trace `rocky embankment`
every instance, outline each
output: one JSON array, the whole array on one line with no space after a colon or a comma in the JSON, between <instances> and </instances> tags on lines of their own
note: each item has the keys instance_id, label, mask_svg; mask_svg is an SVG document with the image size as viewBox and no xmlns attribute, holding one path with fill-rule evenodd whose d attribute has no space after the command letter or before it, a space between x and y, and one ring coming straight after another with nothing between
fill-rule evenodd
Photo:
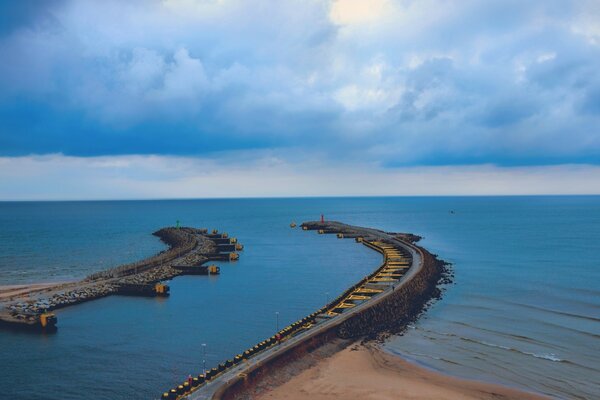
<instances>
[{"instance_id":1,"label":"rocky embankment","mask_svg":"<svg viewBox=\"0 0 600 400\"><path fill-rule=\"evenodd\" d=\"M59 308L106 296L114 293L121 284L149 284L170 279L181 273L170 266L174 264L183 265L197 265L207 261L207 255L216 253L216 244L205 236L206 230L191 228L164 228L152 233L169 246L169 248L147 259L113 268L93 274L81 281L65 284L60 284L40 291L34 290L6 299L0 306L4 306L4 312L0 313L0 319L11 321L34 322L40 313Z\"/></svg>"},{"instance_id":2,"label":"rocky embankment","mask_svg":"<svg viewBox=\"0 0 600 400\"><path fill-rule=\"evenodd\" d=\"M180 263L188 263L192 265L200 263L206 260L205 254L211 253L215 251L214 243L204 236L205 231L193 228L164 228L152 233L169 246L169 249L161 252L150 258L133 263L127 264L96 273L87 277L85 281L92 281L100 279L106 279L122 277L132 275L142 275L145 271L157 269L170 262L183 257Z\"/></svg>"},{"instance_id":3,"label":"rocky embankment","mask_svg":"<svg viewBox=\"0 0 600 400\"><path fill-rule=\"evenodd\" d=\"M338 327L337 332L338 337L346 339L361 337L373 338L380 334L385 335L402 331L409 323L414 321L424 309L428 301L439 297L439 291L438 284L447 273L445 262L440 260L423 248L419 247L418 249L423 259L422 268L411 280L409 284L403 285L382 301L347 320Z\"/></svg>"}]
</instances>

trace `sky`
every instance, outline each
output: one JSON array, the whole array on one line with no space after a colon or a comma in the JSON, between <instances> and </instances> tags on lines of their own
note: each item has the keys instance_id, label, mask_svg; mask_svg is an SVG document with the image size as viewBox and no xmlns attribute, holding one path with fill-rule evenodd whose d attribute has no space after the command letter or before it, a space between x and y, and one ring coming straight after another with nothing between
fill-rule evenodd
<instances>
[{"instance_id":1,"label":"sky","mask_svg":"<svg viewBox=\"0 0 600 400\"><path fill-rule=\"evenodd\" d=\"M23 200L392 195L600 194L600 1L392 0L102 0L0 1L0 200Z\"/></svg>"}]
</instances>

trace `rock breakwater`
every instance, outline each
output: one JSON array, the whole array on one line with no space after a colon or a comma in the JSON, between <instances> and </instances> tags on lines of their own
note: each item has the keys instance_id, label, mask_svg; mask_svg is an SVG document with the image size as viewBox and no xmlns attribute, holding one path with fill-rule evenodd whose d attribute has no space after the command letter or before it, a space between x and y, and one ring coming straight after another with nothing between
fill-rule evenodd
<instances>
[{"instance_id":1,"label":"rock breakwater","mask_svg":"<svg viewBox=\"0 0 600 400\"><path fill-rule=\"evenodd\" d=\"M207 230L187 227L178 228L167 227L152 233L170 247L168 249L146 259L112 268L92 274L81 281L55 285L41 290L33 289L5 299L0 304L0 322L30 324L38 318L41 313L60 308L103 297L117 292L119 286L130 284L151 284L171 279L181 274L181 271L171 267L171 265L200 265L216 254L218 249L215 243L207 234Z\"/></svg>"}]
</instances>

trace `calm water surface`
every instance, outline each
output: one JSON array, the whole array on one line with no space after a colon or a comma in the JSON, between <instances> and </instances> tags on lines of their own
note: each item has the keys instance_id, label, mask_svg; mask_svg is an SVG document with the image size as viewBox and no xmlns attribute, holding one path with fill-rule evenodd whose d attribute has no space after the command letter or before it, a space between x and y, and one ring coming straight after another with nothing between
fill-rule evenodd
<instances>
[{"instance_id":1,"label":"calm water surface","mask_svg":"<svg viewBox=\"0 0 600 400\"><path fill-rule=\"evenodd\" d=\"M106 267L150 255L165 247L149 233L180 220L183 225L218 228L238 237L245 248L239 263L221 263L222 273L219 277L181 277L171 281L172 295L167 299L146 299L115 296L58 311L60 330L53 336L0 331L0 391L10 399L111 399L154 398L190 373L199 373L202 368L202 343L207 343L207 366L212 366L276 331L276 311L281 326L307 314L375 268L380 260L379 255L351 241L289 228L289 222L316 219L321 212L331 219L395 231L409 231L426 237L421 244L454 264L456 283L448 287L442 301L437 302L405 335L391 339L386 348L431 368L457 375L502 383L563 398L600 398L600 362L600 197L509 197L501 198L382 198L105 202L0 203L0 284L75 279Z\"/></svg>"}]
</instances>

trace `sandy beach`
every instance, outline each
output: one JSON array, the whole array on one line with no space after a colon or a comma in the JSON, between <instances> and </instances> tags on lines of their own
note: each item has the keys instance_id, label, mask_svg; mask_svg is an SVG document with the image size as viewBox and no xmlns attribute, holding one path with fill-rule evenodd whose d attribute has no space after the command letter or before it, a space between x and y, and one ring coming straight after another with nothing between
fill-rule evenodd
<instances>
[{"instance_id":1,"label":"sandy beach","mask_svg":"<svg viewBox=\"0 0 600 400\"><path fill-rule=\"evenodd\" d=\"M431 371L384 352L375 345L360 345L356 344L320 361L284 383L270 390L264 390L255 397L256 400L332 400L336 399L353 400L389 400L406 399L417 400L434 399L461 400L484 399L548 399L546 397L492 384L455 378Z\"/></svg>"}]
</instances>

